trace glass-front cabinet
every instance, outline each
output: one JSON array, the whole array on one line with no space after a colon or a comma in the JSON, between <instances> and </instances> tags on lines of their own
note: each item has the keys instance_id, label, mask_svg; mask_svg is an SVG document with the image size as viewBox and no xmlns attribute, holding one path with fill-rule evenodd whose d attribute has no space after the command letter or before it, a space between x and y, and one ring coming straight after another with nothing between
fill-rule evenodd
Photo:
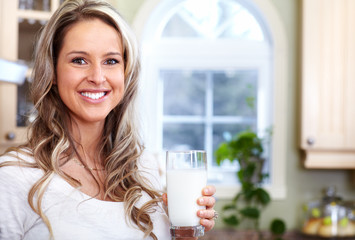
<instances>
[{"instance_id":1,"label":"glass-front cabinet","mask_svg":"<svg viewBox=\"0 0 355 240\"><path fill-rule=\"evenodd\" d=\"M12 145L16 145L24 142L26 137L26 127L31 120L31 113L32 105L29 99L29 91L31 70L33 66L32 61L34 46L39 31L62 1L63 0L0 0L0 58L7 60L24 62L29 66L29 70L27 74L26 81L21 85L17 85L9 83L0 82L0 152Z\"/></svg>"}]
</instances>

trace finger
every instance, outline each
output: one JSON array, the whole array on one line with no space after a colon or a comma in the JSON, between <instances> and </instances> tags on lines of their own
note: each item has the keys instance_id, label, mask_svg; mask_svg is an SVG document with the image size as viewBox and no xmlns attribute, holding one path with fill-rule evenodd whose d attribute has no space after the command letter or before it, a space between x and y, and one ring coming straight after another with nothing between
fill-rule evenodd
<instances>
[{"instance_id":1,"label":"finger","mask_svg":"<svg viewBox=\"0 0 355 240\"><path fill-rule=\"evenodd\" d=\"M215 210L211 209L205 209L207 210L202 209L200 211L199 209L197 213L198 217L208 219L213 219L215 216Z\"/></svg>"},{"instance_id":2,"label":"finger","mask_svg":"<svg viewBox=\"0 0 355 240\"><path fill-rule=\"evenodd\" d=\"M204 196L211 196L215 194L216 190L216 188L214 186L210 185L208 186L207 186L203 189L202 194Z\"/></svg>"},{"instance_id":3,"label":"finger","mask_svg":"<svg viewBox=\"0 0 355 240\"><path fill-rule=\"evenodd\" d=\"M165 193L162 194L162 199L165 205L167 206L168 205L167 194Z\"/></svg>"},{"instance_id":4,"label":"finger","mask_svg":"<svg viewBox=\"0 0 355 240\"><path fill-rule=\"evenodd\" d=\"M205 231L209 231L210 230L214 227L215 223L216 222L212 219L201 219L200 222L201 225L205 227Z\"/></svg>"},{"instance_id":5,"label":"finger","mask_svg":"<svg viewBox=\"0 0 355 240\"><path fill-rule=\"evenodd\" d=\"M197 202L198 202L198 205L202 206L206 206L208 208L213 208L213 205L214 207L216 201L214 197L208 197L204 196L206 197L200 197Z\"/></svg>"}]
</instances>

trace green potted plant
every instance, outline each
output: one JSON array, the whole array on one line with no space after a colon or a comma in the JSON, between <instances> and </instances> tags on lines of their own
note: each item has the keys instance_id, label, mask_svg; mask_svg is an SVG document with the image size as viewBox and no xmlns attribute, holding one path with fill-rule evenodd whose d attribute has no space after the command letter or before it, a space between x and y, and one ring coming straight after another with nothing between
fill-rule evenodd
<instances>
[{"instance_id":1,"label":"green potted plant","mask_svg":"<svg viewBox=\"0 0 355 240\"><path fill-rule=\"evenodd\" d=\"M241 189L231 201L222 208L222 212L223 220L227 225L235 227L241 226L242 228L255 230L261 239L261 235L259 227L259 221L262 209L271 201L270 195L262 186L262 182L268 177L268 173L263 173L263 166L265 159L263 158L264 146L264 139L260 138L256 133L250 130L246 130L237 134L230 140L221 143L215 152L215 155L218 166L224 161L228 160L232 162L237 161L240 167L236 174L241 185ZM278 239L280 239L285 230L285 223L280 219L275 219L271 222L270 231Z\"/></svg>"},{"instance_id":2,"label":"green potted plant","mask_svg":"<svg viewBox=\"0 0 355 240\"><path fill-rule=\"evenodd\" d=\"M238 134L230 140L221 143L215 152L217 164L220 165L223 161L228 160L232 162L238 161L240 168L237 175L241 185L241 189L229 204L225 205L223 209L223 220L227 225L234 226L238 226L243 223L245 228L251 228L259 231L259 222L261 210L270 202L270 196L266 190L262 188L261 184L268 175L262 172L264 162L264 158L262 156L264 150L263 145L263 139L259 138L256 133L250 130L246 130Z\"/></svg>"}]
</instances>

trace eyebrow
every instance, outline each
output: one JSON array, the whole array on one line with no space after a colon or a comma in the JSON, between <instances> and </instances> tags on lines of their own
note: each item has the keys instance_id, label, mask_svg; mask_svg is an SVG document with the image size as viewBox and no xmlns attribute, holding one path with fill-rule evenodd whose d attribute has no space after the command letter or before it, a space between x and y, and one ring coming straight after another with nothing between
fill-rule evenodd
<instances>
[{"instance_id":1,"label":"eyebrow","mask_svg":"<svg viewBox=\"0 0 355 240\"><path fill-rule=\"evenodd\" d=\"M70 52L66 55L77 54L90 55L86 52L84 51L72 51ZM105 54L104 55L104 56L108 56L117 55L121 56L123 55L119 52L109 52Z\"/></svg>"}]
</instances>

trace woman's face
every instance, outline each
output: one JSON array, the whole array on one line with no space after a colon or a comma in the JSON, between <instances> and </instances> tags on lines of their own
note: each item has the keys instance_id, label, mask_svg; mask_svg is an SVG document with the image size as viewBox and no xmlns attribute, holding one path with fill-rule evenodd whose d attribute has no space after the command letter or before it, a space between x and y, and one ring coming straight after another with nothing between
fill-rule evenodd
<instances>
[{"instance_id":1,"label":"woman's face","mask_svg":"<svg viewBox=\"0 0 355 240\"><path fill-rule=\"evenodd\" d=\"M57 77L57 84L60 96L65 105L69 108L71 117L75 119L78 124L82 124L103 122L112 109L116 107L122 98L124 93L124 73L123 50L121 37L115 29L97 18L78 22L71 27L64 37L62 47L59 53L56 69Z\"/></svg>"}]
</instances>

